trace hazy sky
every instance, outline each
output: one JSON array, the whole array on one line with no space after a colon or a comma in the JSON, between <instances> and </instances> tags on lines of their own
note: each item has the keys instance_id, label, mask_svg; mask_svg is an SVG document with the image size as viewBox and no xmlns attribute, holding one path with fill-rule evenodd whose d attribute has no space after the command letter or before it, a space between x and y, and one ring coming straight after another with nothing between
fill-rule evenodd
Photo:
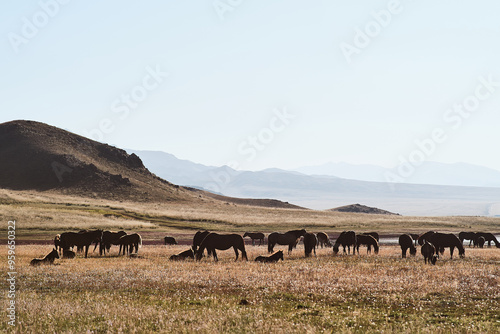
<instances>
[{"instance_id":1,"label":"hazy sky","mask_svg":"<svg viewBox=\"0 0 500 334\"><path fill-rule=\"evenodd\" d=\"M235 0L205 1L112 1L98 2L42 0L2 2L0 6L0 122L21 119L38 120L123 148L166 151L184 159L211 165L232 164L242 169L289 168L335 161L395 166L403 159L411 159L416 165L420 159L444 162L466 162L500 169L500 1L367 1L239 1Z\"/></svg>"}]
</instances>

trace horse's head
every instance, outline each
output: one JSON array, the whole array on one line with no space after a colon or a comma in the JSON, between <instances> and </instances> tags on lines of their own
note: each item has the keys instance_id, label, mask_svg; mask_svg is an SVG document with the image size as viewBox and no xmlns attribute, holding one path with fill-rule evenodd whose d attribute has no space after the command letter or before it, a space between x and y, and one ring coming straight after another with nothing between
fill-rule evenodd
<instances>
[{"instance_id":1,"label":"horse's head","mask_svg":"<svg viewBox=\"0 0 500 334\"><path fill-rule=\"evenodd\" d=\"M379 247L378 243L375 243L374 246L374 250L375 254L378 254L379 252Z\"/></svg>"},{"instance_id":2,"label":"horse's head","mask_svg":"<svg viewBox=\"0 0 500 334\"><path fill-rule=\"evenodd\" d=\"M435 265L438 258L438 257L437 255L433 255L431 259L431 263L434 265Z\"/></svg>"},{"instance_id":3,"label":"horse's head","mask_svg":"<svg viewBox=\"0 0 500 334\"><path fill-rule=\"evenodd\" d=\"M413 244L411 248L410 246L410 255L415 256L417 251L416 247L413 246Z\"/></svg>"},{"instance_id":4,"label":"horse's head","mask_svg":"<svg viewBox=\"0 0 500 334\"><path fill-rule=\"evenodd\" d=\"M465 249L463 248L461 249L459 249L459 256L462 258L466 257L465 256Z\"/></svg>"},{"instance_id":5,"label":"horse's head","mask_svg":"<svg viewBox=\"0 0 500 334\"><path fill-rule=\"evenodd\" d=\"M248 232L245 232L243 236L244 239L246 237L250 235L249 234Z\"/></svg>"},{"instance_id":6,"label":"horse's head","mask_svg":"<svg viewBox=\"0 0 500 334\"><path fill-rule=\"evenodd\" d=\"M278 261L280 258L283 262L284 260L283 250L280 250L277 252L278 256Z\"/></svg>"},{"instance_id":7,"label":"horse's head","mask_svg":"<svg viewBox=\"0 0 500 334\"><path fill-rule=\"evenodd\" d=\"M339 245L337 244L336 243L333 247L333 251L334 255L338 254L339 250Z\"/></svg>"},{"instance_id":8,"label":"horse's head","mask_svg":"<svg viewBox=\"0 0 500 334\"><path fill-rule=\"evenodd\" d=\"M200 249L197 249L199 250L195 252L195 257L196 261L200 261L203 256L203 253L204 251Z\"/></svg>"}]
</instances>

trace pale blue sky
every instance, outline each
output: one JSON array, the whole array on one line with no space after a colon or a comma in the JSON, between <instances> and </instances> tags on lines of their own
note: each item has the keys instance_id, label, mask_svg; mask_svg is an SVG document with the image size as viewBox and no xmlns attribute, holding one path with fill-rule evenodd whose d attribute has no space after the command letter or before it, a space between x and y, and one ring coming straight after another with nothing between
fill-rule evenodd
<instances>
[{"instance_id":1,"label":"pale blue sky","mask_svg":"<svg viewBox=\"0 0 500 334\"><path fill-rule=\"evenodd\" d=\"M443 129L447 139L425 156L430 160L444 162L468 162L500 170L500 86L493 91L460 125L446 110L474 95L478 88L482 94L488 92L478 77L500 82L500 3L496 1L402 1L383 27L372 13L387 9L391 1L242 1L223 14L224 21L213 7L214 1L109 1L97 3L74 1L47 9L52 16L44 13L40 3L53 4L57 0L1 2L0 9L0 122L18 119L32 119L64 128L79 134L100 133L102 141L123 148L166 151L182 158L210 165L223 165L233 160L242 169L287 168L337 161L395 166L401 157L407 158L418 149L414 141L429 138L434 128ZM370 43L347 61L341 49L342 42L355 46L356 29L376 28L371 31ZM121 102L122 96L133 94L141 99L134 108ZM282 123L274 118L276 109L293 114L294 118ZM156 81L147 76L156 69L169 74ZM35 34L27 26L36 23L40 26ZM256 145L248 138L260 135ZM151 89L144 90L144 79Z\"/></svg>"}]
</instances>

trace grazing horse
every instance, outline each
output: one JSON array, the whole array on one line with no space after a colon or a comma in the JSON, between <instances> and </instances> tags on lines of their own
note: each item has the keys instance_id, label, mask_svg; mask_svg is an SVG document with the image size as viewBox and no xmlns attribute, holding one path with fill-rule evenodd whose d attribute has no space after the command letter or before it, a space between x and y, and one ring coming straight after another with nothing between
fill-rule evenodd
<instances>
[{"instance_id":1,"label":"grazing horse","mask_svg":"<svg viewBox=\"0 0 500 334\"><path fill-rule=\"evenodd\" d=\"M215 261L219 261L218 260L216 249L221 250L226 250L232 247L235 251L236 257L235 261L237 261L239 256L238 250L241 250L243 260L248 260L246 252L245 247L244 241L242 236L238 234L225 234L209 233L203 240L199 248L196 253L196 259L198 262L202 258L204 250L207 249L208 255L212 254Z\"/></svg>"},{"instance_id":2,"label":"grazing horse","mask_svg":"<svg viewBox=\"0 0 500 334\"><path fill-rule=\"evenodd\" d=\"M500 248L500 243L492 233L479 232L475 234L478 238L480 236L484 237L486 243L487 241L488 243L488 247L490 247L492 242L497 246L495 247Z\"/></svg>"},{"instance_id":3,"label":"grazing horse","mask_svg":"<svg viewBox=\"0 0 500 334\"><path fill-rule=\"evenodd\" d=\"M76 253L75 252L68 249L64 249L66 250L63 250L63 254L62 258L65 259L72 259L76 257Z\"/></svg>"},{"instance_id":4,"label":"grazing horse","mask_svg":"<svg viewBox=\"0 0 500 334\"><path fill-rule=\"evenodd\" d=\"M410 255L415 256L417 251L417 250L414 244L414 240L412 238L410 234L402 234L399 238L399 244L401 248L402 252L402 258L406 258L406 253L409 248L410 251Z\"/></svg>"},{"instance_id":5,"label":"grazing horse","mask_svg":"<svg viewBox=\"0 0 500 334\"><path fill-rule=\"evenodd\" d=\"M453 257L454 247L458 248L459 252L459 255L462 259L465 255L465 251L462 243L456 235L452 234L440 233L436 232L430 236L427 240L434 245L436 250L436 254L440 253L443 254L445 246L450 248L450 254L451 258Z\"/></svg>"},{"instance_id":6,"label":"grazing horse","mask_svg":"<svg viewBox=\"0 0 500 334\"><path fill-rule=\"evenodd\" d=\"M350 252L350 246L353 246L353 256L355 252L354 248L356 245L356 235L354 231L343 231L339 236L336 241L333 247L333 252L334 254L338 254L339 250L339 246L342 245L343 247L343 252L345 255L346 251L346 245L348 248L348 255Z\"/></svg>"},{"instance_id":7,"label":"grazing horse","mask_svg":"<svg viewBox=\"0 0 500 334\"><path fill-rule=\"evenodd\" d=\"M63 249L68 249L72 247L77 246L77 248L85 248L85 259L88 255L88 250L90 245L95 242L102 242L103 230L93 230L95 231L78 232L80 233L70 232L65 232L61 234L60 239L60 243Z\"/></svg>"},{"instance_id":8,"label":"grazing horse","mask_svg":"<svg viewBox=\"0 0 500 334\"><path fill-rule=\"evenodd\" d=\"M460 241L463 243L464 240L469 240L469 247L470 247L472 243L475 239L476 237L476 233L474 232L460 232L458 236Z\"/></svg>"},{"instance_id":9,"label":"grazing horse","mask_svg":"<svg viewBox=\"0 0 500 334\"><path fill-rule=\"evenodd\" d=\"M260 262L267 263L277 262L281 259L283 261L284 261L283 252L284 251L280 250L269 256L257 256L255 259L256 262Z\"/></svg>"},{"instance_id":10,"label":"grazing horse","mask_svg":"<svg viewBox=\"0 0 500 334\"><path fill-rule=\"evenodd\" d=\"M58 251L54 248L50 253L43 258L41 259L36 258L31 261L30 264L30 265L34 266L44 264L53 264L55 259L59 259L59 255Z\"/></svg>"},{"instance_id":11,"label":"grazing horse","mask_svg":"<svg viewBox=\"0 0 500 334\"><path fill-rule=\"evenodd\" d=\"M204 239L210 232L206 230L204 231L197 231L193 238L193 249L195 254L198 248L201 244Z\"/></svg>"},{"instance_id":12,"label":"grazing horse","mask_svg":"<svg viewBox=\"0 0 500 334\"><path fill-rule=\"evenodd\" d=\"M476 247L476 246L480 248L483 248L485 243L486 242L484 237L482 236L480 236L474 239L474 247Z\"/></svg>"},{"instance_id":13,"label":"grazing horse","mask_svg":"<svg viewBox=\"0 0 500 334\"><path fill-rule=\"evenodd\" d=\"M430 243L426 240L422 246L421 249L421 253L424 257L424 261L427 265L427 263L435 265L437 258L437 254L436 256L437 251L435 247Z\"/></svg>"},{"instance_id":14,"label":"grazing horse","mask_svg":"<svg viewBox=\"0 0 500 334\"><path fill-rule=\"evenodd\" d=\"M329 247L333 246L332 245L330 242L328 235L324 232L318 232L316 235L318 242L318 246L321 246L322 249L324 246Z\"/></svg>"},{"instance_id":15,"label":"grazing horse","mask_svg":"<svg viewBox=\"0 0 500 334\"><path fill-rule=\"evenodd\" d=\"M141 236L137 233L132 233L134 234L128 234L123 236L119 238L118 243L120 246L118 255L119 254L120 255L122 251L122 246L123 248L123 255L128 254L132 254L135 247L135 253L138 253L138 249L142 244L142 240Z\"/></svg>"},{"instance_id":16,"label":"grazing horse","mask_svg":"<svg viewBox=\"0 0 500 334\"><path fill-rule=\"evenodd\" d=\"M297 244L301 236L303 236L307 233L305 229L300 230L294 230L284 233L272 232L268 237L268 253L273 253L275 244L284 245L288 245L288 254L292 253L292 250Z\"/></svg>"},{"instance_id":17,"label":"grazing horse","mask_svg":"<svg viewBox=\"0 0 500 334\"><path fill-rule=\"evenodd\" d=\"M253 233L251 232L245 232L243 236L243 238L247 237L247 236L251 238L252 242L252 245L255 246L255 240L259 240L259 246L263 244L265 236L264 233L258 232Z\"/></svg>"},{"instance_id":18,"label":"grazing horse","mask_svg":"<svg viewBox=\"0 0 500 334\"><path fill-rule=\"evenodd\" d=\"M372 235L364 234L358 234L356 237L356 249L359 255L359 249L360 245L366 245L367 247L367 254L372 252L371 251L371 247L373 246L375 254L378 254L379 250L379 245L376 239Z\"/></svg>"},{"instance_id":19,"label":"grazing horse","mask_svg":"<svg viewBox=\"0 0 500 334\"><path fill-rule=\"evenodd\" d=\"M434 231L429 231L419 236L417 240L419 245L422 246L429 237L435 233L437 233Z\"/></svg>"},{"instance_id":20,"label":"grazing horse","mask_svg":"<svg viewBox=\"0 0 500 334\"><path fill-rule=\"evenodd\" d=\"M172 255L169 259L172 261L180 261L184 260L188 258L194 259L194 252L193 248L191 248L189 249L184 251L177 254Z\"/></svg>"},{"instance_id":21,"label":"grazing horse","mask_svg":"<svg viewBox=\"0 0 500 334\"><path fill-rule=\"evenodd\" d=\"M313 233L306 233L303 238L304 247L305 253L305 257L310 257L312 252L314 251L314 255L316 256L316 247L318 242L317 239L316 235Z\"/></svg>"},{"instance_id":22,"label":"grazing horse","mask_svg":"<svg viewBox=\"0 0 500 334\"><path fill-rule=\"evenodd\" d=\"M110 231L104 231L103 234L102 239L99 245L99 251L101 256L106 254L106 252L110 252L111 245L119 245L118 240L123 236L127 234L125 231L114 232ZM95 251L95 246L94 249Z\"/></svg>"},{"instance_id":23,"label":"grazing horse","mask_svg":"<svg viewBox=\"0 0 500 334\"><path fill-rule=\"evenodd\" d=\"M164 238L164 245L174 245L178 244L174 237L171 237L167 236L165 237Z\"/></svg>"}]
</instances>

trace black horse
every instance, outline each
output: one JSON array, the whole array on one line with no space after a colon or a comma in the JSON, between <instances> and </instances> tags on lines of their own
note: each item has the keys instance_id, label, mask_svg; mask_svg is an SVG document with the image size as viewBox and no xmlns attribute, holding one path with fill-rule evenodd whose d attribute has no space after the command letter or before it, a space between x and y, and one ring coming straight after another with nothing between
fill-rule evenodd
<instances>
[{"instance_id":1,"label":"black horse","mask_svg":"<svg viewBox=\"0 0 500 334\"><path fill-rule=\"evenodd\" d=\"M436 232L428 237L427 241L434 245L436 249L436 253L444 254L444 248L450 247L450 253L451 259L453 256L454 248L457 248L459 251L459 255L462 259L465 255L465 251L462 243L456 235L449 233L450 234Z\"/></svg>"},{"instance_id":2,"label":"black horse","mask_svg":"<svg viewBox=\"0 0 500 334\"><path fill-rule=\"evenodd\" d=\"M366 234L358 234L356 237L356 244L355 251L356 249L359 255L359 249L360 245L366 245L367 247L367 253L371 252L372 245L373 246L375 254L378 254L379 250L379 245L376 239L372 235Z\"/></svg>"},{"instance_id":3,"label":"black horse","mask_svg":"<svg viewBox=\"0 0 500 334\"><path fill-rule=\"evenodd\" d=\"M410 234L404 234L400 236L398 241L402 251L402 258L406 258L406 254L408 249L410 250L410 255L415 256L417 251L415 246L414 245L414 241L411 236Z\"/></svg>"},{"instance_id":4,"label":"black horse","mask_svg":"<svg viewBox=\"0 0 500 334\"><path fill-rule=\"evenodd\" d=\"M258 232L253 233L251 232L245 232L243 236L243 238L247 237L247 236L251 238L252 242L252 245L255 246L255 240L259 240L259 247L264 241L265 237L264 233Z\"/></svg>"},{"instance_id":5,"label":"black horse","mask_svg":"<svg viewBox=\"0 0 500 334\"><path fill-rule=\"evenodd\" d=\"M348 249L348 255L350 252L350 246L354 247L353 248L353 256L355 251L354 249L356 245L356 235L354 231L343 231L339 236L336 241L333 247L333 252L334 254L338 254L339 250L339 246L342 245L343 247L343 251L344 255L346 252L346 245Z\"/></svg>"},{"instance_id":6,"label":"black horse","mask_svg":"<svg viewBox=\"0 0 500 334\"><path fill-rule=\"evenodd\" d=\"M54 248L50 253L43 258L41 259L36 258L31 261L30 264L30 265L35 266L43 264L53 264L55 259L60 259L58 251Z\"/></svg>"},{"instance_id":7,"label":"black horse","mask_svg":"<svg viewBox=\"0 0 500 334\"><path fill-rule=\"evenodd\" d=\"M173 237L167 236L165 237L164 238L164 245L176 245L178 244L175 238Z\"/></svg>"},{"instance_id":8,"label":"black horse","mask_svg":"<svg viewBox=\"0 0 500 334\"><path fill-rule=\"evenodd\" d=\"M68 249L72 247L77 246L77 248L85 248L85 258L87 258L89 246L95 242L99 243L102 241L103 231L101 230L95 230L93 231L88 231L76 233L74 232L65 232L60 235L60 246L64 249Z\"/></svg>"},{"instance_id":9,"label":"black horse","mask_svg":"<svg viewBox=\"0 0 500 334\"><path fill-rule=\"evenodd\" d=\"M488 247L490 247L492 242L497 246L495 247L500 248L500 243L492 233L478 232L476 233L476 237L480 237L480 236L484 237L485 241L486 242L488 243Z\"/></svg>"},{"instance_id":10,"label":"black horse","mask_svg":"<svg viewBox=\"0 0 500 334\"><path fill-rule=\"evenodd\" d=\"M305 229L300 230L294 230L284 233L272 232L268 237L268 252L271 253L274 251L274 247L276 244L283 245L288 245L288 253L290 254L292 250L297 244L301 236L303 236L307 233Z\"/></svg>"},{"instance_id":11,"label":"black horse","mask_svg":"<svg viewBox=\"0 0 500 334\"><path fill-rule=\"evenodd\" d=\"M324 232L318 232L316 235L318 242L318 246L321 246L321 248L325 247L323 246L330 247L332 246L329 239L328 235Z\"/></svg>"},{"instance_id":12,"label":"black horse","mask_svg":"<svg viewBox=\"0 0 500 334\"><path fill-rule=\"evenodd\" d=\"M209 233L203 240L199 248L196 253L196 259L198 262L202 258L204 250L207 249L208 254L212 254L215 261L219 261L218 260L216 249L221 250L226 250L232 247L235 251L236 257L235 261L237 261L239 256L238 250L241 251L243 260L248 260L246 252L245 247L244 241L242 236L238 234L225 234Z\"/></svg>"},{"instance_id":13,"label":"black horse","mask_svg":"<svg viewBox=\"0 0 500 334\"><path fill-rule=\"evenodd\" d=\"M436 263L437 257L436 252L437 254L437 250L434 245L433 245L427 241L425 241L421 248L421 254L423 255L424 259L424 263L428 264L427 263L435 265Z\"/></svg>"},{"instance_id":14,"label":"black horse","mask_svg":"<svg viewBox=\"0 0 500 334\"><path fill-rule=\"evenodd\" d=\"M310 257L312 252L314 251L314 255L316 256L316 247L318 242L317 239L316 235L313 233L306 233L304 236L303 240L305 252L305 257Z\"/></svg>"},{"instance_id":15,"label":"black horse","mask_svg":"<svg viewBox=\"0 0 500 334\"><path fill-rule=\"evenodd\" d=\"M476 233L474 232L460 232L458 236L460 241L463 243L464 240L469 240L469 247L470 247L472 243L475 239L476 237Z\"/></svg>"},{"instance_id":16,"label":"black horse","mask_svg":"<svg viewBox=\"0 0 500 334\"><path fill-rule=\"evenodd\" d=\"M277 262L280 260L284 261L283 252L284 251L280 250L269 256L257 256L255 259L256 262L261 262L268 263Z\"/></svg>"},{"instance_id":17,"label":"black horse","mask_svg":"<svg viewBox=\"0 0 500 334\"><path fill-rule=\"evenodd\" d=\"M172 255L169 259L172 261L180 261L185 260L188 258L194 259L194 252L193 248L191 248L189 249L184 251L177 254Z\"/></svg>"}]
</instances>

